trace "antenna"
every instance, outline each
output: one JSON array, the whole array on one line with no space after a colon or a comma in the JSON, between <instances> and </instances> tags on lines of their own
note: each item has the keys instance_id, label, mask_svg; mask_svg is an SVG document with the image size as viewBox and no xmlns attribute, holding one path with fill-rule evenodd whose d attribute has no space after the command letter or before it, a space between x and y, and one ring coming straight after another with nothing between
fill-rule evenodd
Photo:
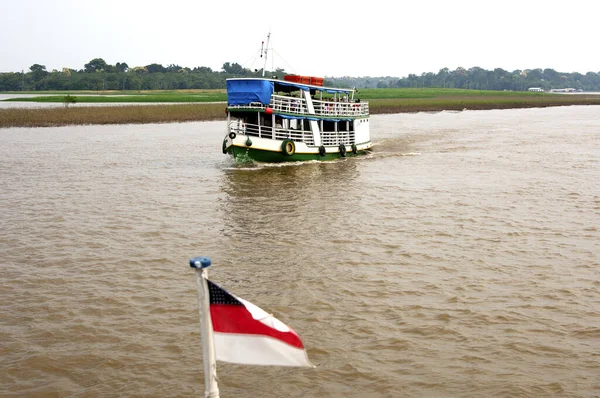
<instances>
[{"instance_id":1,"label":"antenna","mask_svg":"<svg viewBox=\"0 0 600 398\"><path fill-rule=\"evenodd\" d=\"M265 42L263 40L261 47L261 59L263 56L264 53L264 64L262 72L262 75L264 78L265 74L266 66L267 62L267 58L269 47L270 35L270 31L267 37L267 41L266 46L264 46Z\"/></svg>"}]
</instances>

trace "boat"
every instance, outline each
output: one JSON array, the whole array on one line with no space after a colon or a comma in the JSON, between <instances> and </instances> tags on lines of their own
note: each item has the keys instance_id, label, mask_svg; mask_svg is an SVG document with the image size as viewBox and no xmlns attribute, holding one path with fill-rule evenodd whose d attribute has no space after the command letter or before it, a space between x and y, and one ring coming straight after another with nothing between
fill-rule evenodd
<instances>
[{"instance_id":1,"label":"boat","mask_svg":"<svg viewBox=\"0 0 600 398\"><path fill-rule=\"evenodd\" d=\"M283 80L272 78L231 78L226 81L228 99L227 110L227 126L222 148L224 154L229 154L237 159L270 162L330 160L368 153L372 148L369 129L369 108L368 103L355 98L356 89L335 88L322 86L325 79L311 76L286 75Z\"/></svg>"},{"instance_id":2,"label":"boat","mask_svg":"<svg viewBox=\"0 0 600 398\"><path fill-rule=\"evenodd\" d=\"M333 160L368 153L372 148L369 129L369 104L355 97L356 89L325 87L323 78L311 76L285 75L283 79L273 78L265 78L265 74L270 34L265 48L264 40L261 50L261 58L264 54L265 66L262 70L262 77L248 78L232 78L226 80L228 101L226 111L227 115L226 134L222 144L222 151L240 161L277 162L296 161Z\"/></svg>"}]
</instances>

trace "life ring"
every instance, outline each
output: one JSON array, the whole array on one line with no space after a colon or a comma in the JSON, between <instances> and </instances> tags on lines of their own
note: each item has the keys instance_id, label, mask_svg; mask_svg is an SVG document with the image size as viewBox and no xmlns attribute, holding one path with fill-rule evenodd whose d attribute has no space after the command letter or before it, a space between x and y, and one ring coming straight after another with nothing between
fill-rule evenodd
<instances>
[{"instance_id":1,"label":"life ring","mask_svg":"<svg viewBox=\"0 0 600 398\"><path fill-rule=\"evenodd\" d=\"M357 148L356 144L352 144L351 146L352 152L353 154L357 154L358 149Z\"/></svg>"},{"instance_id":2,"label":"life ring","mask_svg":"<svg viewBox=\"0 0 600 398\"><path fill-rule=\"evenodd\" d=\"M295 152L295 145L293 141L288 139L287 139L282 142L281 148L284 155L288 156L292 156Z\"/></svg>"},{"instance_id":3,"label":"life ring","mask_svg":"<svg viewBox=\"0 0 600 398\"><path fill-rule=\"evenodd\" d=\"M223 142L222 146L222 150L223 154L227 154L227 139L224 139Z\"/></svg>"},{"instance_id":4,"label":"life ring","mask_svg":"<svg viewBox=\"0 0 600 398\"><path fill-rule=\"evenodd\" d=\"M319 155L323 157L326 155L326 148L324 146L320 146L319 149Z\"/></svg>"},{"instance_id":5,"label":"life ring","mask_svg":"<svg viewBox=\"0 0 600 398\"><path fill-rule=\"evenodd\" d=\"M233 140L234 139L236 138L236 133L234 132L230 132L229 134L229 138Z\"/></svg>"},{"instance_id":6,"label":"life ring","mask_svg":"<svg viewBox=\"0 0 600 398\"><path fill-rule=\"evenodd\" d=\"M339 150L341 157L346 157L346 148L344 144L340 144L339 146Z\"/></svg>"}]
</instances>

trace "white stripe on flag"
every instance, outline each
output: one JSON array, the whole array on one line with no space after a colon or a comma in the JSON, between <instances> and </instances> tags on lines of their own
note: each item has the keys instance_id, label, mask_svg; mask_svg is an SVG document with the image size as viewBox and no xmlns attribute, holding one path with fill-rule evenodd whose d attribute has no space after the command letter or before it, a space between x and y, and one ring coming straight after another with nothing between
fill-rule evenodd
<instances>
[{"instance_id":1,"label":"white stripe on flag","mask_svg":"<svg viewBox=\"0 0 600 398\"><path fill-rule=\"evenodd\" d=\"M309 361L305 350L292 346L277 339L267 336L242 334L222 333L214 332L214 339L216 359L221 361L238 364L261 365L313 367L315 366Z\"/></svg>"}]
</instances>

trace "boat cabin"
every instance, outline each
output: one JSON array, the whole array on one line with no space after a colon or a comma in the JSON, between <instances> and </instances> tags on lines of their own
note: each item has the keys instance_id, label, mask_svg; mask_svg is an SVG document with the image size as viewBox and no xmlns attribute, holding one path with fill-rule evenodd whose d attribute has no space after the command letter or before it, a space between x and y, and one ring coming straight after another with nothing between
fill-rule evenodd
<instances>
[{"instance_id":1,"label":"boat cabin","mask_svg":"<svg viewBox=\"0 0 600 398\"><path fill-rule=\"evenodd\" d=\"M362 130L368 132L369 109L367 103L354 98L355 90L322 87L323 78L292 76L283 80L258 78L227 79L228 102L227 113L228 132L232 133L278 140L290 139L296 142L304 142L307 146L334 145L351 145L356 143L358 133Z\"/></svg>"}]
</instances>

